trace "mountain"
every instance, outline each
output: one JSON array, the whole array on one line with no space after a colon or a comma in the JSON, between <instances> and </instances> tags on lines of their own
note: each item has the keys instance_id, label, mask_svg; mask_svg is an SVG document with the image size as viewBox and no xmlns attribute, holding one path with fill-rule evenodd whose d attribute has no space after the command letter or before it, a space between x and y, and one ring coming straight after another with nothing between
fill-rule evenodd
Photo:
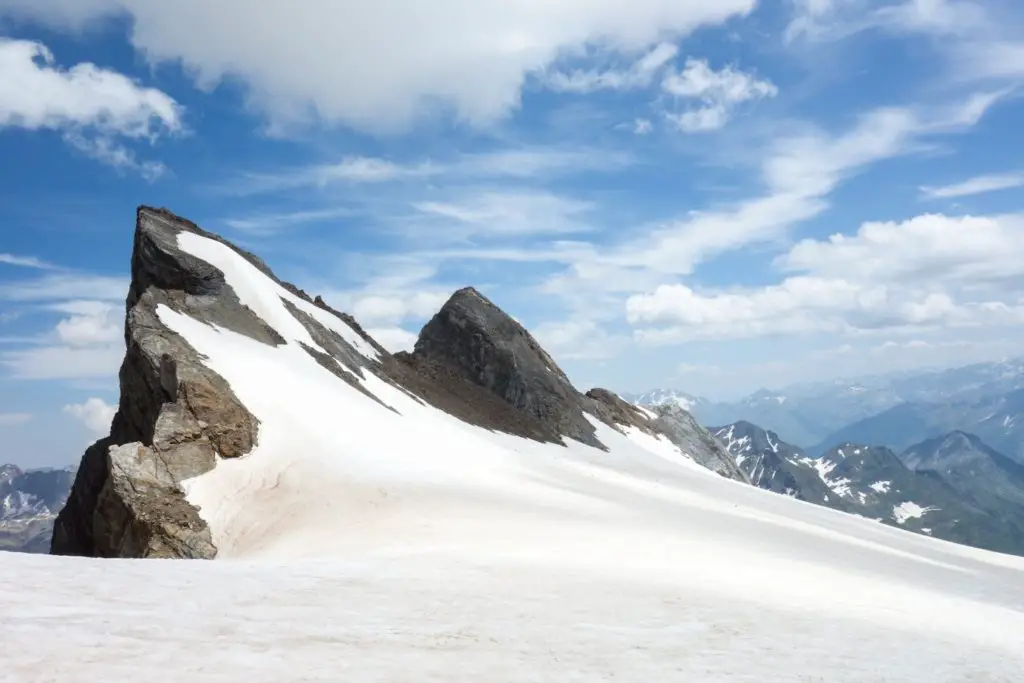
<instances>
[{"instance_id":1,"label":"mountain","mask_svg":"<svg viewBox=\"0 0 1024 683\"><path fill-rule=\"evenodd\" d=\"M58 511L67 499L74 476L74 468L23 470L14 465L0 465L0 550L39 553L48 552L53 523Z\"/></svg>"},{"instance_id":2,"label":"mountain","mask_svg":"<svg viewBox=\"0 0 1024 683\"><path fill-rule=\"evenodd\" d=\"M1014 506L1024 506L1024 466L991 448L977 436L960 431L955 431L912 446L900 455L901 460L911 469L936 473L962 495L967 496L982 508L996 510L1006 504Z\"/></svg>"},{"instance_id":3,"label":"mountain","mask_svg":"<svg viewBox=\"0 0 1024 683\"><path fill-rule=\"evenodd\" d=\"M817 454L846 441L882 444L898 450L956 428L982 435L986 442L1013 457L1024 456L1024 358L940 370L921 370L792 385L777 391L762 389L738 401L716 402L705 399L694 399L684 392L662 389L640 395L634 400L642 404L657 403L660 397L678 395L690 404L688 408L703 425L721 425L744 421L764 426L790 443L802 446ZM862 432L849 428L862 421L868 423ZM883 434L894 438L878 440L873 434ZM896 411L892 417L885 414L890 410Z\"/></svg>"},{"instance_id":4,"label":"mountain","mask_svg":"<svg viewBox=\"0 0 1024 683\"><path fill-rule=\"evenodd\" d=\"M847 441L882 444L901 451L920 441L935 438L954 430L975 434L1000 452L1004 453L1020 463L1024 463L1024 388L1005 393L976 399L946 403L903 403L871 417L854 422L826 436L812 451L821 452L835 444Z\"/></svg>"},{"instance_id":5,"label":"mountain","mask_svg":"<svg viewBox=\"0 0 1024 683\"><path fill-rule=\"evenodd\" d=\"M209 353L197 340L210 330L236 335L240 357L279 349L301 372L310 373L312 366L366 399L395 413L397 400L381 398L391 392L439 410L467 424L544 443L565 445L566 439L606 451L598 426L645 435L676 456L742 482L746 479L703 427L668 413L643 411L603 389L581 394L527 330L473 288L459 289L424 327L412 353L390 355L349 316L333 310L325 302L277 279L262 261L167 211L142 207L138 213L126 318L127 352L120 371L121 400L109 435L85 451L69 500L54 524L53 554L94 556L214 558L218 544L198 506L190 502L187 482L215 470L218 461L239 459L259 445L262 420L236 394L238 384L213 369ZM276 367L265 377L246 378L261 382L283 382Z\"/></svg>"},{"instance_id":6,"label":"mountain","mask_svg":"<svg viewBox=\"0 0 1024 683\"><path fill-rule=\"evenodd\" d=\"M764 430L748 422L739 422L728 426L712 429L714 436L723 443L738 465L749 477L752 483L760 488L794 497L798 499L842 510L849 509L841 497L831 490L819 474L814 462L809 460L800 449L783 441L773 432Z\"/></svg>"},{"instance_id":7,"label":"mountain","mask_svg":"<svg viewBox=\"0 0 1024 683\"><path fill-rule=\"evenodd\" d=\"M1024 663L1024 559L952 544L759 489L725 473L724 449L674 406L639 408L604 390L577 391L535 339L478 289L460 289L425 327L411 353L389 355L350 317L276 278L262 262L166 211L143 208L137 214L119 407L109 435L87 450L54 532L51 556L11 554L0 565L0 610L5 628L3 676L15 680L141 680L348 680L499 681L522 680L876 681L881 670L891 681L1014 680ZM143 561L99 560L96 556L153 558Z\"/></svg>"},{"instance_id":8,"label":"mountain","mask_svg":"<svg viewBox=\"0 0 1024 683\"><path fill-rule=\"evenodd\" d=\"M692 413L700 406L704 406L710 403L707 399L691 395L681 391L666 389L660 389L641 394L624 394L623 398L635 404L647 406L675 405L684 410Z\"/></svg>"},{"instance_id":9,"label":"mountain","mask_svg":"<svg viewBox=\"0 0 1024 683\"><path fill-rule=\"evenodd\" d=\"M804 451L779 439L777 434L745 422L712 429L757 487L939 538L1024 555L1024 509L1019 509L1018 496L1024 496L1024 469L985 446L976 436L954 435L918 445L899 456L888 448L846 443L831 449L819 458L809 457Z\"/></svg>"}]
</instances>

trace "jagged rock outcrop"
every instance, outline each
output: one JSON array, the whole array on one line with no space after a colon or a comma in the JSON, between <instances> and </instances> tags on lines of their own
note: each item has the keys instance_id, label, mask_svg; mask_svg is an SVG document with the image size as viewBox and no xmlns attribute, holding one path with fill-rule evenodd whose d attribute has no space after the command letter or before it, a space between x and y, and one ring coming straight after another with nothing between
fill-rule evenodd
<instances>
[{"instance_id":1,"label":"jagged rock outcrop","mask_svg":"<svg viewBox=\"0 0 1024 683\"><path fill-rule=\"evenodd\" d=\"M514 407L553 427L556 433L595 446L600 445L595 436L594 427L584 418L584 398L572 385L566 375L526 329L472 287L456 291L421 331L413 352L413 356L450 368L456 373L496 395Z\"/></svg>"},{"instance_id":2,"label":"jagged rock outcrop","mask_svg":"<svg viewBox=\"0 0 1024 683\"><path fill-rule=\"evenodd\" d=\"M51 553L108 557L212 557L216 554L205 524L185 498L179 482L213 469L217 456L229 458L247 454L256 442L259 425L220 376L208 369L188 343L161 323L156 309L161 306L273 345L284 341L239 300L218 270L178 248L177 235L184 230L219 239L166 211L144 207L138 210L132 261L132 280L126 303L126 354L119 373L121 397L109 436L90 447L83 457L68 501L55 522ZM264 271L267 267L252 255L237 251Z\"/></svg>"},{"instance_id":3,"label":"jagged rock outcrop","mask_svg":"<svg viewBox=\"0 0 1024 683\"><path fill-rule=\"evenodd\" d=\"M686 454L699 464L728 478L743 482L750 483L749 477L738 465L726 448L718 441L710 431L698 424L693 416L677 404L668 403L650 408L659 416L653 423L654 427L663 434Z\"/></svg>"}]
</instances>

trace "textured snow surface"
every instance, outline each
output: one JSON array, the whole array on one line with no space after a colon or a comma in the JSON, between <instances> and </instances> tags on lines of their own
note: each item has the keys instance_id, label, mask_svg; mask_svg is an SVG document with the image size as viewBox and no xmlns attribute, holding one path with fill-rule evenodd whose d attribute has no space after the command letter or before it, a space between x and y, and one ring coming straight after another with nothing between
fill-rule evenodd
<instances>
[{"instance_id":1,"label":"textured snow surface","mask_svg":"<svg viewBox=\"0 0 1024 683\"><path fill-rule=\"evenodd\" d=\"M624 433L596 424L607 452L572 442L566 447L544 445L466 425L368 374L362 384L386 405L375 402L324 369L295 343L274 348L161 309L160 318L194 345L262 423L257 449L242 459L220 461L213 471L186 483L189 499L200 506L222 554L215 562L110 561L10 555L0 559L0 635L3 645L0 680L21 681L362 681L768 681L889 682L1018 681L1024 666L1024 560L945 543L728 480L697 466L670 443L635 430ZM311 342L280 313L278 286L227 260L234 254L190 235L182 246L223 269L241 298L290 340Z\"/></svg>"}]
</instances>

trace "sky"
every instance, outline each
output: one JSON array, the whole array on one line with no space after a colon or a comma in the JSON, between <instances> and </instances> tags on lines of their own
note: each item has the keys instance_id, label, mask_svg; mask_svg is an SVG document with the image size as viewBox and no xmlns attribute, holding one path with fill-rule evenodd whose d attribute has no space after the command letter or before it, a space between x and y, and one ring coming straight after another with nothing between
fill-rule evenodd
<instances>
[{"instance_id":1,"label":"sky","mask_svg":"<svg viewBox=\"0 0 1024 683\"><path fill-rule=\"evenodd\" d=\"M0 459L31 465L66 465L107 428L116 402L135 207L164 206L262 256L280 276L352 314L392 351L411 347L417 332L453 290L472 284L530 329L582 389L600 385L623 393L670 387L720 400L792 383L921 367L952 366L1024 354L1024 125L1024 7L1015 0L438 0L302 0L0 0L0 339Z\"/></svg>"}]
</instances>

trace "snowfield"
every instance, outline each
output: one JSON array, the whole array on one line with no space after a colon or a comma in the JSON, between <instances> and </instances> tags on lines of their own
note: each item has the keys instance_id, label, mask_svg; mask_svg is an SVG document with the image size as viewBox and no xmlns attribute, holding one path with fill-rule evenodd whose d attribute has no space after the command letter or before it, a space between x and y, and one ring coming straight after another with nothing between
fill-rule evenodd
<instances>
[{"instance_id":1,"label":"snowfield","mask_svg":"<svg viewBox=\"0 0 1024 683\"><path fill-rule=\"evenodd\" d=\"M0 635L3 645L0 680L9 681L386 681L622 681L1019 682L1024 668L1024 559L953 545L731 481L703 469L669 443L634 430L623 433L594 422L607 452L572 442L561 448L469 426L367 373L359 380L375 401L320 366L297 342L316 346L279 300L282 296L345 336L359 339L344 323L291 296L222 244L184 233L180 246L221 269L242 300L290 342L277 349L161 308L160 319L190 342L261 422L259 446L245 458L219 461L216 469L187 483L188 496L210 525L220 553L217 561L121 561L10 555L0 556ZM353 342L368 357L373 348Z\"/></svg>"}]
</instances>

